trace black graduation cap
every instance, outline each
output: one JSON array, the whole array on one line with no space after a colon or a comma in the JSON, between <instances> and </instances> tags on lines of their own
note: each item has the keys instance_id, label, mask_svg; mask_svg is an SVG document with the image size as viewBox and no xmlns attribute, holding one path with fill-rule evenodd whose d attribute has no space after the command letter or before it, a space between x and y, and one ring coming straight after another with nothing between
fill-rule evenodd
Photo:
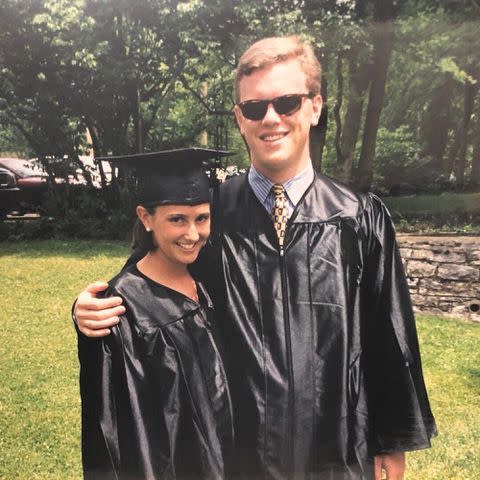
<instances>
[{"instance_id":1,"label":"black graduation cap","mask_svg":"<svg viewBox=\"0 0 480 480\"><path fill-rule=\"evenodd\" d=\"M142 206L168 205L172 204L193 205L210 202L210 195L209 188L214 184L214 169L220 165L220 158L232 154L227 151L193 147L187 148L167 150L158 152L106 157L95 157L99 161L107 161L124 165L129 168L134 168L137 179L137 200ZM210 179L205 172L210 169Z\"/></svg>"}]
</instances>

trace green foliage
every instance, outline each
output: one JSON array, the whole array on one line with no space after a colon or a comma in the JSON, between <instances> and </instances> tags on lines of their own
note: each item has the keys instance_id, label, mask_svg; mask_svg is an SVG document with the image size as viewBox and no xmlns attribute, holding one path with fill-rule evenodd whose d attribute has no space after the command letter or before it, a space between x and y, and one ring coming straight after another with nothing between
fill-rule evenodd
<instances>
[{"instance_id":1,"label":"green foliage","mask_svg":"<svg viewBox=\"0 0 480 480\"><path fill-rule=\"evenodd\" d=\"M376 173L372 187L375 191L380 191L384 190L389 193L393 193L410 189L428 188L431 177L431 173L428 168L428 162L424 159L420 158L417 141L415 141L414 134L409 126L405 125L401 125L393 132L381 126L378 130L375 160L375 171Z\"/></svg>"},{"instance_id":2,"label":"green foliage","mask_svg":"<svg viewBox=\"0 0 480 480\"><path fill-rule=\"evenodd\" d=\"M80 405L78 389L78 365L75 334L70 317L71 304L78 293L93 279L109 279L121 268L129 253L128 247L124 242L58 241L11 242L2 243L0 295L2 302L0 313L0 373L2 380L0 388L0 432L0 480L40 479L45 480L72 480L81 478L80 437ZM407 480L438 480L475 479L480 476L477 446L480 442L480 428L478 422L464 420L480 418L478 365L480 361L478 345L479 325L423 315L417 322L427 387L440 434L433 442L433 449L408 454Z\"/></svg>"},{"instance_id":3,"label":"green foliage","mask_svg":"<svg viewBox=\"0 0 480 480\"><path fill-rule=\"evenodd\" d=\"M352 0L297 1L273 0L226 2L219 0L149 0L102 2L91 0L4 0L0 7L0 152L26 152L31 156L74 159L88 148L84 136L85 128L90 129L96 154L119 154L198 144L206 135L208 146L231 147L240 152L239 163L243 166L249 163L231 113L233 71L240 54L256 39L270 35L299 34L311 42L322 61L330 116L324 162L326 173L335 173L339 160L334 142L337 131L332 109L338 104L343 127L347 123L348 107L355 100L363 101L363 115L359 116L357 133L352 135L354 168L360 154L373 60L374 9L383 2L356 2ZM374 188L382 193L397 188L415 189L419 186L437 188L436 177L448 178L455 160L458 132L464 109L464 89L467 84L477 85L480 76L478 14L473 3L446 0L413 2L409 1L391 1L397 19L395 37L380 127L377 133L377 159L374 166ZM467 178L471 171L473 132L467 132ZM480 118L476 101L471 123ZM341 76L337 71L337 59L342 59Z\"/></svg>"},{"instance_id":4,"label":"green foliage","mask_svg":"<svg viewBox=\"0 0 480 480\"><path fill-rule=\"evenodd\" d=\"M445 73L450 73L454 79L463 84L468 82L469 83L476 84L478 81L470 75L464 70L459 67L453 58L449 57L445 58L442 58L438 64L439 70Z\"/></svg>"},{"instance_id":5,"label":"green foliage","mask_svg":"<svg viewBox=\"0 0 480 480\"><path fill-rule=\"evenodd\" d=\"M81 187L59 192L56 196L50 195L43 205L40 218L28 221L6 221L0 224L0 240L16 240L60 238L130 240L132 227L134 222L134 209L131 202L132 200L130 195L115 196L115 207L109 206L106 197L114 193L110 190L103 191Z\"/></svg>"},{"instance_id":6,"label":"green foliage","mask_svg":"<svg viewBox=\"0 0 480 480\"><path fill-rule=\"evenodd\" d=\"M416 195L389 197L382 198L389 209L395 222L398 231L420 233L449 232L461 234L480 234L480 193L462 193L445 192L435 195Z\"/></svg>"},{"instance_id":7,"label":"green foliage","mask_svg":"<svg viewBox=\"0 0 480 480\"><path fill-rule=\"evenodd\" d=\"M9 221L0 223L0 241L10 240L15 241L38 239L111 239L115 240L122 239L130 239L133 223L132 219L126 215L116 212L107 213L103 218L84 218L79 214L72 213L60 220L50 217L44 216L38 219L27 221Z\"/></svg>"},{"instance_id":8,"label":"green foliage","mask_svg":"<svg viewBox=\"0 0 480 480\"><path fill-rule=\"evenodd\" d=\"M453 149L459 133L459 127L464 111L465 84L476 84L480 77L478 19L474 14L466 15L459 6L457 13L451 8L445 9L441 2L413 6L413 2L404 2L405 9L396 22L395 40L388 72L387 90L383 106L380 127L377 131L376 160L374 166L374 189L380 192L388 192L394 187L400 190L411 191L420 188L437 190L440 186L437 181L440 176L449 177L457 152ZM368 13L360 19L353 17L350 25L344 21L335 21L334 42L327 44L325 78L328 83L328 101L330 109L330 117L325 164L329 172L334 172L337 159L333 143L338 128L331 114L334 107L342 101L337 64L340 55L344 59L340 77L343 82L343 103L339 114L344 127L347 122L347 107L352 96L351 88L359 78L352 75L351 65L366 66L371 60L371 40L368 35L371 28ZM360 129L354 154L354 165L360 154L368 91L363 101L363 115L359 124ZM470 172L468 164L472 161L471 150L467 150L466 176ZM389 153L381 145L390 140L395 144ZM471 122L478 118L478 102ZM467 143L472 144L473 130ZM403 151L406 155L396 155ZM386 136L387 131L393 134Z\"/></svg>"},{"instance_id":9,"label":"green foliage","mask_svg":"<svg viewBox=\"0 0 480 480\"><path fill-rule=\"evenodd\" d=\"M448 213L464 213L480 216L480 193L457 193L445 192L438 195L414 195L398 197L383 197L383 199L392 212L398 212L402 214L426 214L437 215L443 212Z\"/></svg>"},{"instance_id":10,"label":"green foliage","mask_svg":"<svg viewBox=\"0 0 480 480\"><path fill-rule=\"evenodd\" d=\"M480 235L480 226L477 219L473 224L470 216L463 214L450 214L437 216L427 215L399 216L394 214L393 217L397 232L416 234L433 235L438 234L467 235Z\"/></svg>"},{"instance_id":11,"label":"green foliage","mask_svg":"<svg viewBox=\"0 0 480 480\"><path fill-rule=\"evenodd\" d=\"M6 126L2 128L0 126L0 156L4 157L27 158L31 157L31 151L25 139L15 127L11 126Z\"/></svg>"}]
</instances>

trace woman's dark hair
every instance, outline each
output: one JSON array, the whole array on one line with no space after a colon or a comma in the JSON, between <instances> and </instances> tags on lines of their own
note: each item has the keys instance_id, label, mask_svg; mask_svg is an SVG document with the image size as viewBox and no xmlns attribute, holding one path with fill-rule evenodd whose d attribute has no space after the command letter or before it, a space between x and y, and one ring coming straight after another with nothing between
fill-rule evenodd
<instances>
[{"instance_id":1,"label":"woman's dark hair","mask_svg":"<svg viewBox=\"0 0 480 480\"><path fill-rule=\"evenodd\" d=\"M157 247L154 242L153 233L151 232L147 232L142 222L137 218L133 228L132 239L132 249L138 249L144 251L154 251ZM156 206L151 207L144 207L150 215L154 215Z\"/></svg>"}]
</instances>

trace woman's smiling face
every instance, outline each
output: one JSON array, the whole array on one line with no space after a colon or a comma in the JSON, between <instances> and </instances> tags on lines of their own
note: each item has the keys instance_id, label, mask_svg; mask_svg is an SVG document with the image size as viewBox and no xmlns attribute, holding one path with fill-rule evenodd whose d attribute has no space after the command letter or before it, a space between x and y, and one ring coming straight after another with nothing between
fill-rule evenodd
<instances>
[{"instance_id":1,"label":"woman's smiling face","mask_svg":"<svg viewBox=\"0 0 480 480\"><path fill-rule=\"evenodd\" d=\"M152 215L143 207L137 207L137 214L146 228L152 231L154 242L157 247L154 254L161 255L168 263L188 265L194 262L202 248L208 240L210 233L210 205L205 203L193 206L185 205L161 205L156 207Z\"/></svg>"}]
</instances>

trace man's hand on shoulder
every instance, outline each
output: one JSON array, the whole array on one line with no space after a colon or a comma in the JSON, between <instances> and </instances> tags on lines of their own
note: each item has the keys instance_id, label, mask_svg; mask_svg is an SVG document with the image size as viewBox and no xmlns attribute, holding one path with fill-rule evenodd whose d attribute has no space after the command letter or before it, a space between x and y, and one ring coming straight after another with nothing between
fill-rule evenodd
<instances>
[{"instance_id":1,"label":"man's hand on shoulder","mask_svg":"<svg viewBox=\"0 0 480 480\"><path fill-rule=\"evenodd\" d=\"M375 480L403 480L405 471L405 452L395 452L395 453L379 455L375 456ZM382 476L382 470L386 471L386 476Z\"/></svg>"},{"instance_id":2,"label":"man's hand on shoulder","mask_svg":"<svg viewBox=\"0 0 480 480\"><path fill-rule=\"evenodd\" d=\"M89 337L102 337L111 333L110 328L119 322L118 316L125 312L125 308L122 304L122 299L118 297L97 298L96 294L105 291L108 287L108 283L99 281L88 285L86 289L80 293L74 307L74 316L79 329L83 334Z\"/></svg>"}]
</instances>

